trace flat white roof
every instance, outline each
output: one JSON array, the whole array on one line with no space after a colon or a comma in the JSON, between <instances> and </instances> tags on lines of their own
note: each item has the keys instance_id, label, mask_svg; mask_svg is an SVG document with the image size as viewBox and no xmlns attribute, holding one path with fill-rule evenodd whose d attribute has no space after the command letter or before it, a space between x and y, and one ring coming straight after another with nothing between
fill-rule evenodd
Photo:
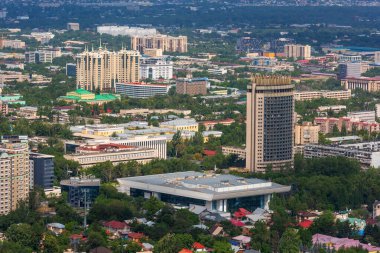
<instances>
[{"instance_id":1,"label":"flat white roof","mask_svg":"<svg viewBox=\"0 0 380 253\"><path fill-rule=\"evenodd\" d=\"M254 178L244 178L226 174L206 174L201 172L189 171L181 172L153 175L123 178L118 179L121 191L133 188L159 193L163 193L192 198L201 199L209 201L223 199L243 197L263 195L282 192L286 192L290 191L290 186L285 186L268 181Z\"/></svg>"}]
</instances>

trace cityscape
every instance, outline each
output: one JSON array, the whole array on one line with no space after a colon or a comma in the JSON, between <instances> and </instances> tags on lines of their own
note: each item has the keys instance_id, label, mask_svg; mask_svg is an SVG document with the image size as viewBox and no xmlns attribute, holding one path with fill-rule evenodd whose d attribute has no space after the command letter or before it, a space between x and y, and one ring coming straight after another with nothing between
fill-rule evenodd
<instances>
[{"instance_id":1,"label":"cityscape","mask_svg":"<svg viewBox=\"0 0 380 253\"><path fill-rule=\"evenodd\" d=\"M0 253L336 253L380 253L380 0L189 0L19 0L3 0L0 6Z\"/></svg>"}]
</instances>

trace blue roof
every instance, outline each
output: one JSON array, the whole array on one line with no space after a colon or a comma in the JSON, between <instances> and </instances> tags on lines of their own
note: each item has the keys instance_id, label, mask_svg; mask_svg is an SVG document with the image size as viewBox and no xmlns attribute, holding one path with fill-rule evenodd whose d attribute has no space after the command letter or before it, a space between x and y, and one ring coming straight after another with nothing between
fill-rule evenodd
<instances>
[{"instance_id":1,"label":"blue roof","mask_svg":"<svg viewBox=\"0 0 380 253\"><path fill-rule=\"evenodd\" d=\"M60 229L64 229L65 227L66 226L60 223L50 223L46 225L48 226Z\"/></svg>"}]
</instances>

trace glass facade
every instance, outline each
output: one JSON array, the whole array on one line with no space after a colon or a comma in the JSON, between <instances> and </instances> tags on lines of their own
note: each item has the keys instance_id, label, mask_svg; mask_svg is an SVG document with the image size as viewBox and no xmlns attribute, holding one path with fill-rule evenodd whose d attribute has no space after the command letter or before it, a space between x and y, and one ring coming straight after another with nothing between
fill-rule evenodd
<instances>
[{"instance_id":1,"label":"glass facade","mask_svg":"<svg viewBox=\"0 0 380 253\"><path fill-rule=\"evenodd\" d=\"M262 194L261 196L257 196L245 197L229 199L227 201L227 211L231 212L235 212L236 210L240 208L244 208L248 210L253 211L257 208L263 208L264 206L264 198L265 198Z\"/></svg>"},{"instance_id":2,"label":"glass facade","mask_svg":"<svg viewBox=\"0 0 380 253\"><path fill-rule=\"evenodd\" d=\"M293 133L293 96L281 96L277 97L264 97L264 141L263 146L264 155L263 160L267 162L274 161L288 160L292 159Z\"/></svg>"}]
</instances>

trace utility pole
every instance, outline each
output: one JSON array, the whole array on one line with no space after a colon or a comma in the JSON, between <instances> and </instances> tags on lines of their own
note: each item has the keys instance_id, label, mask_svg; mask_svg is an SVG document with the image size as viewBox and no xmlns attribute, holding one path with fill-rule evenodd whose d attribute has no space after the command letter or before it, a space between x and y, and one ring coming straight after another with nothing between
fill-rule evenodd
<instances>
[{"instance_id":1,"label":"utility pole","mask_svg":"<svg viewBox=\"0 0 380 253\"><path fill-rule=\"evenodd\" d=\"M83 225L85 229L87 226L87 209L88 205L87 198L87 193L89 193L89 189L83 189L84 195L84 218Z\"/></svg>"}]
</instances>

